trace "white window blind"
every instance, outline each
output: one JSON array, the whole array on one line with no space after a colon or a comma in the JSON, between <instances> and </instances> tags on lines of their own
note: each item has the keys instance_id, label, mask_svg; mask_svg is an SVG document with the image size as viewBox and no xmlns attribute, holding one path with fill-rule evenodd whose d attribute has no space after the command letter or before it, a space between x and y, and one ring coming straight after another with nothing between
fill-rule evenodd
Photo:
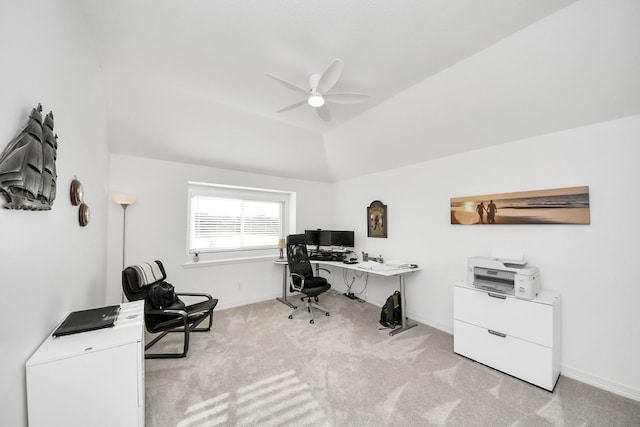
<instances>
[{"instance_id":1,"label":"white window blind","mask_svg":"<svg viewBox=\"0 0 640 427\"><path fill-rule=\"evenodd\" d=\"M287 198L285 194L253 189L249 190L222 188L206 186L190 186L189 252L216 252L265 249L277 248L278 240L284 236L285 224L286 202Z\"/></svg>"}]
</instances>

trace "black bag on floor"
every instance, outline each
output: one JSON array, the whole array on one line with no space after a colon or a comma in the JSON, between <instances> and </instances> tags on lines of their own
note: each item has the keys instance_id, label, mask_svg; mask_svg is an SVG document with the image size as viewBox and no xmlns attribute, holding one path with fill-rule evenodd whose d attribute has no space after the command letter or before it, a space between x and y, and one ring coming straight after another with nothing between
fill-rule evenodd
<instances>
[{"instance_id":1,"label":"black bag on floor","mask_svg":"<svg viewBox=\"0 0 640 427\"><path fill-rule=\"evenodd\" d=\"M394 328L397 326L402 324L401 305L401 296L399 291L395 291L392 295L387 298L387 300L383 306L381 312L380 323L383 327L388 328Z\"/></svg>"}]
</instances>

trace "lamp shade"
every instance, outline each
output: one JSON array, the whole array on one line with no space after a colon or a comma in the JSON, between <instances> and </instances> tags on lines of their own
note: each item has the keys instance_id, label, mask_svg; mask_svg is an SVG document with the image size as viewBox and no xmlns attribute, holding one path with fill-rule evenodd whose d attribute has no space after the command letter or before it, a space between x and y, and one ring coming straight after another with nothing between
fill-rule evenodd
<instances>
[{"instance_id":1,"label":"lamp shade","mask_svg":"<svg viewBox=\"0 0 640 427\"><path fill-rule=\"evenodd\" d=\"M127 205L127 206L132 204L137 200L137 196L129 194L113 194L112 196L112 200L116 203L122 206L123 205Z\"/></svg>"},{"instance_id":2,"label":"lamp shade","mask_svg":"<svg viewBox=\"0 0 640 427\"><path fill-rule=\"evenodd\" d=\"M278 243L278 247L279 249L283 249L287 246L286 245L285 239L279 239Z\"/></svg>"}]
</instances>

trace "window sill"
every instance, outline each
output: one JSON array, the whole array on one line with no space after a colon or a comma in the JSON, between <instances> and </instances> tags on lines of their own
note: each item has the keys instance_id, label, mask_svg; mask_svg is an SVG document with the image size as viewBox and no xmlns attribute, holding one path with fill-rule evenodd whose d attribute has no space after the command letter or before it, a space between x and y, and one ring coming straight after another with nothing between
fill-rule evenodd
<instances>
[{"instance_id":1,"label":"window sill","mask_svg":"<svg viewBox=\"0 0 640 427\"><path fill-rule=\"evenodd\" d=\"M278 254L274 255L267 255L253 256L243 257L227 258L211 260L201 260L197 262L190 260L182 264L182 267L187 269L191 268L210 267L221 265L225 265L238 264L260 262L272 261L278 258Z\"/></svg>"}]
</instances>

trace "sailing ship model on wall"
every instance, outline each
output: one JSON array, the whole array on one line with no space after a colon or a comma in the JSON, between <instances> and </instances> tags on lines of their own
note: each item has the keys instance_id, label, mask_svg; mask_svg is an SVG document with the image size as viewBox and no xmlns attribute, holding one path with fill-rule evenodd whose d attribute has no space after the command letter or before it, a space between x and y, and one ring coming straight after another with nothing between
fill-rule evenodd
<instances>
[{"instance_id":1,"label":"sailing ship model on wall","mask_svg":"<svg viewBox=\"0 0 640 427\"><path fill-rule=\"evenodd\" d=\"M4 207L8 209L39 210L50 210L56 195L56 184L57 176L55 163L57 156L57 134L53 133L54 125L53 113L51 112L46 115L43 123L42 107L39 103L37 108L33 108L26 125L13 140L9 143L0 156L0 191L7 201Z\"/></svg>"}]
</instances>

